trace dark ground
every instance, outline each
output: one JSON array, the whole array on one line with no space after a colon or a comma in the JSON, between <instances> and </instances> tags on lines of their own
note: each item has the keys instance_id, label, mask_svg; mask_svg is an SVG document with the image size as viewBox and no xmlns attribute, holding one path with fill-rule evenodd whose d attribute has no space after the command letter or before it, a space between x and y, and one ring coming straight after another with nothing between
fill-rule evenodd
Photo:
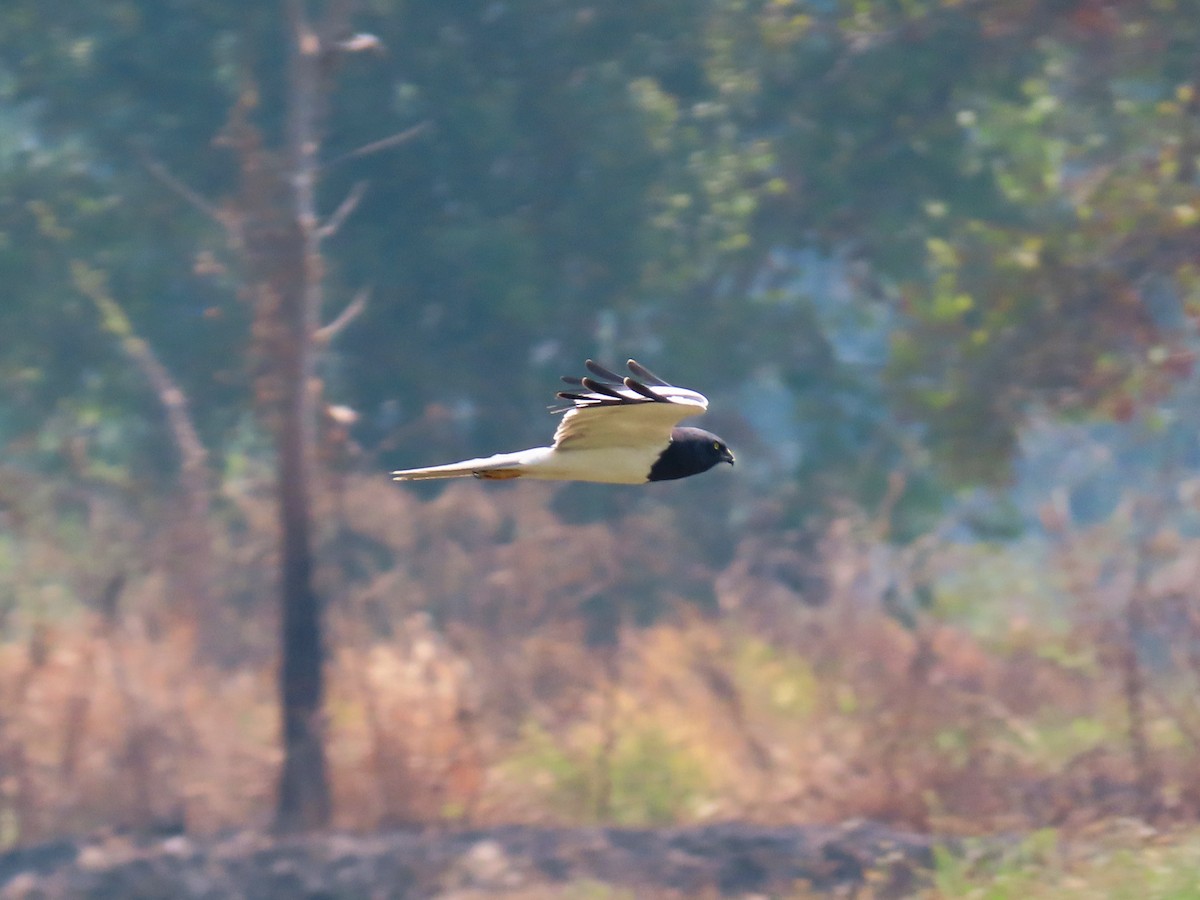
<instances>
[{"instance_id":1,"label":"dark ground","mask_svg":"<svg viewBox=\"0 0 1200 900\"><path fill-rule=\"evenodd\" d=\"M20 849L0 855L0 899L41 898L128 898L312 898L407 898L550 897L574 883L587 885L586 896L655 897L742 897L808 891L850 895L869 881L874 897L902 897L918 887L932 861L932 840L865 821L841 826L755 826L732 823L689 828L653 830L511 826L469 831L407 830L370 835L327 834L285 839L245 831L215 839L111 836L76 842L65 841Z\"/></svg>"}]
</instances>

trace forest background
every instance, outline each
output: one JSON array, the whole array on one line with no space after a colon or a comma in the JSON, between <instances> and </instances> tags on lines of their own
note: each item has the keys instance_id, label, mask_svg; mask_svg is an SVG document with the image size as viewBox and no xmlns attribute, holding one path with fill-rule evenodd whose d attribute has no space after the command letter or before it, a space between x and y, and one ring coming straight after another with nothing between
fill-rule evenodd
<instances>
[{"instance_id":1,"label":"forest background","mask_svg":"<svg viewBox=\"0 0 1200 900\"><path fill-rule=\"evenodd\" d=\"M311 404L310 539L325 683L318 699L330 797L301 815L359 831L412 822L809 822L864 817L945 835L1085 826L1117 817L1186 824L1200 815L1200 657L1196 336L1200 305L1200 5L1190 0L705 0L300 3L8 2L0 13L0 687L0 844L11 846L106 825L213 830L278 821L280 614L279 417L286 358L266 284L289 264L254 229L275 188L311 187L304 277L322 289L301 393ZM555 382L590 356L613 365L630 356L711 398L707 423L736 449L736 470L643 489L532 485L392 486L387 470L545 443ZM324 27L307 70L295 61L306 15Z\"/></svg>"}]
</instances>

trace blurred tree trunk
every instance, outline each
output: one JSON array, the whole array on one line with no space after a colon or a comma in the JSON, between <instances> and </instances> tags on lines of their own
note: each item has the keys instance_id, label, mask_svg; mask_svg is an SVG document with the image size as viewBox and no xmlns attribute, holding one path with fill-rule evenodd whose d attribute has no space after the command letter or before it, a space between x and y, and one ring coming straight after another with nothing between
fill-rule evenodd
<instances>
[{"instance_id":1,"label":"blurred tree trunk","mask_svg":"<svg viewBox=\"0 0 1200 900\"><path fill-rule=\"evenodd\" d=\"M287 268L275 271L281 291L276 299L282 340L275 361L282 380L281 414L277 432L279 510L282 542L282 635L280 681L284 758L278 789L276 827L286 831L325 827L331 814L322 718L323 686L323 657L320 600L313 584L312 488L316 433L315 337L319 324L323 267L318 241L314 196L318 137L317 122L325 99L318 66L319 49L300 0L289 0L286 4L291 32L289 84L289 172L292 227L288 229L286 246L278 261Z\"/></svg>"},{"instance_id":2,"label":"blurred tree trunk","mask_svg":"<svg viewBox=\"0 0 1200 900\"><path fill-rule=\"evenodd\" d=\"M322 715L324 654L322 645L320 600L313 584L312 492L314 485L318 389L314 364L320 325L324 268L320 248L321 236L315 201L321 126L328 98L328 43L348 29L349 0L333 0L326 4L320 34L311 25L304 0L285 0L289 37L287 176L291 223L275 275L281 290L275 299L282 340L275 360L282 380L281 415L277 431L280 523L282 538L282 635L280 681L284 758L277 795L276 827L285 831L320 828L329 824L330 804Z\"/></svg>"},{"instance_id":3,"label":"blurred tree trunk","mask_svg":"<svg viewBox=\"0 0 1200 900\"><path fill-rule=\"evenodd\" d=\"M331 811L322 714L324 657L320 598L314 584L314 526L313 503L319 393L314 361L328 329L321 329L323 265L320 243L331 230L318 222L315 199L322 122L329 94L328 66L334 38L347 31L350 2L334 0L324 5L319 28L313 28L304 0L284 0L290 45L286 147L278 154L265 149L261 132L248 120L257 99L257 91L248 87L232 114L224 136L238 156L241 167L241 191L237 221L230 227L245 257L254 312L253 339L256 368L255 395L274 438L277 456L278 510L281 538L281 636L279 682L284 756L277 793L276 828L284 832L317 829L328 825Z\"/></svg>"},{"instance_id":4,"label":"blurred tree trunk","mask_svg":"<svg viewBox=\"0 0 1200 900\"><path fill-rule=\"evenodd\" d=\"M253 347L256 403L274 440L277 460L277 510L280 532L281 643L279 676L284 760L279 784L277 826L284 831L320 828L328 822L329 804L321 718L323 659L320 600L313 583L313 523L312 504L316 391L309 306L318 296L320 276L319 257L310 257L301 225L292 212L287 165L262 147L260 132L243 117L249 103L245 98L235 111L226 133L239 155L242 172L239 228L253 311Z\"/></svg>"}]
</instances>

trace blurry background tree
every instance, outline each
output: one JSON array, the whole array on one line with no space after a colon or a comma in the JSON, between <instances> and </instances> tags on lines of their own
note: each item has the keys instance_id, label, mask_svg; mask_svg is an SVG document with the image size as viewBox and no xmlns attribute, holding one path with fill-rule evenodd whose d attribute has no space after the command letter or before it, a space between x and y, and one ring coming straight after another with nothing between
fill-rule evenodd
<instances>
[{"instance_id":1,"label":"blurry background tree","mask_svg":"<svg viewBox=\"0 0 1200 900\"><path fill-rule=\"evenodd\" d=\"M1195 199L1192 10L1188 4L942 2L831 4L795 2L595 5L530 3L369 5L354 24L379 38L379 51L343 59L336 73L347 100L331 113L320 200L329 209L362 180L371 186L329 253L334 290L377 284L376 302L323 372L332 396L364 412L355 437L392 461L412 458L411 423L449 403L440 441L474 447L533 438L546 424L528 416L558 372L586 353L669 355L680 381L780 389L788 415L773 407L759 418L792 421L776 436L796 448L779 465L796 467L798 515L822 508L831 495L878 503L891 467L914 469L899 516L935 498L921 445L971 479L1001 473L1029 402L1123 411L1189 364L1169 334L1188 315ZM229 302L235 287L223 235L147 172L157 162L204 197L229 194L232 168L210 145L251 71L267 133L284 129L284 58L279 10L212 3L201 14L179 5L119 2L94 11L65 4L50 28L48 7L14 3L5 14L4 272L11 298L3 313L29 340L6 342L2 364L11 389L1 425L10 440L38 432L41 456L74 435L120 470L155 471L162 436L140 416L142 387L108 344L94 340L94 315L70 287L66 259L84 259L107 273L133 321L193 396L205 442L220 451L245 441L245 359L214 351L246 342L247 307ZM479 359L511 360L507 388L481 421L475 411L491 379ZM354 150L425 122L429 128L412 147L360 156ZM897 410L922 427L898 426Z\"/></svg>"}]
</instances>

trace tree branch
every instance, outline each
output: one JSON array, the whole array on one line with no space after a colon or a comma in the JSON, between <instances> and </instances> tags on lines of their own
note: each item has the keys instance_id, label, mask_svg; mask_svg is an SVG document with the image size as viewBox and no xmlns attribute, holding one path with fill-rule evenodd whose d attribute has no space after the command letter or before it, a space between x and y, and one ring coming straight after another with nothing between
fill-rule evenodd
<instances>
[{"instance_id":1,"label":"tree branch","mask_svg":"<svg viewBox=\"0 0 1200 900\"><path fill-rule=\"evenodd\" d=\"M328 345L332 340L339 333L365 310L371 291L371 287L364 287L358 291L352 300L335 319L317 330L314 336L315 342L320 346Z\"/></svg>"},{"instance_id":2,"label":"tree branch","mask_svg":"<svg viewBox=\"0 0 1200 900\"><path fill-rule=\"evenodd\" d=\"M355 184L347 195L331 215L327 221L317 229L316 235L319 240L327 239L335 234L346 220L356 209L364 195L367 183L364 179Z\"/></svg>"},{"instance_id":3,"label":"tree branch","mask_svg":"<svg viewBox=\"0 0 1200 900\"><path fill-rule=\"evenodd\" d=\"M207 454L192 420L186 396L146 341L138 336L122 307L109 295L103 273L76 259L70 265L76 288L93 302L101 316L104 328L117 338L126 354L139 366L163 407L180 459L182 479L186 491L208 494L204 486Z\"/></svg>"},{"instance_id":4,"label":"tree branch","mask_svg":"<svg viewBox=\"0 0 1200 900\"><path fill-rule=\"evenodd\" d=\"M321 169L327 169L355 159L362 158L389 149L399 146L419 136L432 128L432 124L428 119L409 128L385 138L369 143L335 158L323 164Z\"/></svg>"},{"instance_id":5,"label":"tree branch","mask_svg":"<svg viewBox=\"0 0 1200 900\"><path fill-rule=\"evenodd\" d=\"M143 165L153 177L196 209L227 230L232 226L219 208L190 187L166 168L166 166L143 151L138 150L138 154Z\"/></svg>"}]
</instances>

